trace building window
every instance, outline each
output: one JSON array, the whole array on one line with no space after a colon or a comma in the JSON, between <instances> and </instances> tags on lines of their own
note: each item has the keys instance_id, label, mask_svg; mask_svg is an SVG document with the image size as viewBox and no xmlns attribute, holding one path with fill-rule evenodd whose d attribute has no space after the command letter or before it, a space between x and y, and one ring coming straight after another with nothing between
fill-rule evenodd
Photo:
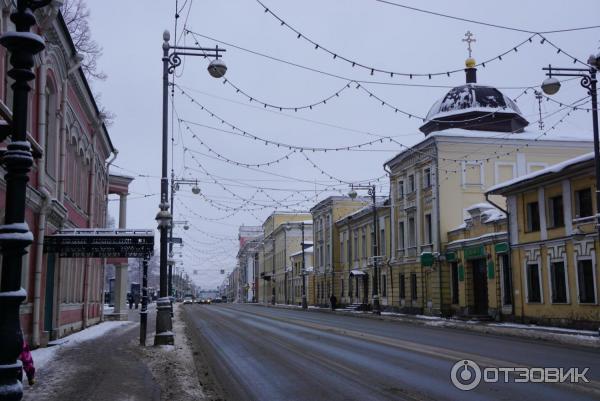
<instances>
[{"instance_id":1,"label":"building window","mask_svg":"<svg viewBox=\"0 0 600 401\"><path fill-rule=\"evenodd\" d=\"M539 231L540 229L539 209L539 205L537 201L528 203L527 202L526 209L527 232Z\"/></svg>"},{"instance_id":2,"label":"building window","mask_svg":"<svg viewBox=\"0 0 600 401\"><path fill-rule=\"evenodd\" d=\"M408 223L408 243L409 247L415 247L416 245L416 232L415 221L414 217L410 217Z\"/></svg>"},{"instance_id":3,"label":"building window","mask_svg":"<svg viewBox=\"0 0 600 401\"><path fill-rule=\"evenodd\" d=\"M459 302L459 290L458 269L458 264L457 262L453 262L451 263L452 285L452 304L458 304Z\"/></svg>"},{"instance_id":4,"label":"building window","mask_svg":"<svg viewBox=\"0 0 600 401\"><path fill-rule=\"evenodd\" d=\"M398 183L398 198L403 198L404 196L404 182L403 180L399 180Z\"/></svg>"},{"instance_id":5,"label":"building window","mask_svg":"<svg viewBox=\"0 0 600 401\"><path fill-rule=\"evenodd\" d=\"M344 243L344 234L340 242L340 261L343 263L347 262L345 260Z\"/></svg>"},{"instance_id":6,"label":"building window","mask_svg":"<svg viewBox=\"0 0 600 401\"><path fill-rule=\"evenodd\" d=\"M354 255L354 259L355 261L358 260L358 234L356 231L354 234L354 245L353 249Z\"/></svg>"},{"instance_id":7,"label":"building window","mask_svg":"<svg viewBox=\"0 0 600 401\"><path fill-rule=\"evenodd\" d=\"M425 236L424 240L425 244L431 244L432 242L432 225L431 214L426 214L425 217L425 230L424 234Z\"/></svg>"},{"instance_id":8,"label":"building window","mask_svg":"<svg viewBox=\"0 0 600 401\"><path fill-rule=\"evenodd\" d=\"M383 275L382 278L381 284L382 288L381 289L382 295L383 297L387 297L387 279L386 275Z\"/></svg>"},{"instance_id":9,"label":"building window","mask_svg":"<svg viewBox=\"0 0 600 401\"><path fill-rule=\"evenodd\" d=\"M405 274L401 273L399 276L399 295L400 299L405 299L406 296L405 291Z\"/></svg>"},{"instance_id":10,"label":"building window","mask_svg":"<svg viewBox=\"0 0 600 401\"><path fill-rule=\"evenodd\" d=\"M411 285L411 299L413 300L417 300L417 277L416 273L411 273L410 277Z\"/></svg>"},{"instance_id":11,"label":"building window","mask_svg":"<svg viewBox=\"0 0 600 401\"><path fill-rule=\"evenodd\" d=\"M479 162L471 161L464 161L463 164L463 185L483 185L483 164Z\"/></svg>"},{"instance_id":12,"label":"building window","mask_svg":"<svg viewBox=\"0 0 600 401\"><path fill-rule=\"evenodd\" d=\"M552 262L550 265L550 272L552 295L552 303L567 303L567 294L566 290L567 286L566 281L565 266L564 261L560 261L556 262Z\"/></svg>"},{"instance_id":13,"label":"building window","mask_svg":"<svg viewBox=\"0 0 600 401\"><path fill-rule=\"evenodd\" d=\"M327 260L326 261L326 265L329 266L330 266L331 258L331 248L329 244L327 244L326 247L326 252L327 250L326 256Z\"/></svg>"},{"instance_id":14,"label":"building window","mask_svg":"<svg viewBox=\"0 0 600 401\"><path fill-rule=\"evenodd\" d=\"M414 175L409 175L408 178L408 193L413 193L415 190L415 179Z\"/></svg>"},{"instance_id":15,"label":"building window","mask_svg":"<svg viewBox=\"0 0 600 401\"><path fill-rule=\"evenodd\" d=\"M579 303L595 303L596 301L594 281L595 277L592 260L588 259L578 260L577 263L578 290L579 294Z\"/></svg>"},{"instance_id":16,"label":"building window","mask_svg":"<svg viewBox=\"0 0 600 401\"><path fill-rule=\"evenodd\" d=\"M398 249L400 250L404 250L405 246L404 229L404 222L402 221L399 222L398 237Z\"/></svg>"},{"instance_id":17,"label":"building window","mask_svg":"<svg viewBox=\"0 0 600 401\"><path fill-rule=\"evenodd\" d=\"M361 233L361 252L362 250L361 258L363 258L363 259L367 257L367 247L366 234L366 230L363 226Z\"/></svg>"},{"instance_id":18,"label":"building window","mask_svg":"<svg viewBox=\"0 0 600 401\"><path fill-rule=\"evenodd\" d=\"M556 196L548 199L548 224L549 228L564 227L564 221L563 200L562 196Z\"/></svg>"},{"instance_id":19,"label":"building window","mask_svg":"<svg viewBox=\"0 0 600 401\"><path fill-rule=\"evenodd\" d=\"M344 297L344 280L343 278L339 281L341 281L341 291L340 295L341 293L340 297Z\"/></svg>"},{"instance_id":20,"label":"building window","mask_svg":"<svg viewBox=\"0 0 600 401\"><path fill-rule=\"evenodd\" d=\"M509 259L508 254L502 254L499 259L501 266L502 276L502 280L503 288L502 286L503 296L503 305L512 305L512 271Z\"/></svg>"},{"instance_id":21,"label":"building window","mask_svg":"<svg viewBox=\"0 0 600 401\"><path fill-rule=\"evenodd\" d=\"M527 284L528 294L527 299L529 303L541 303L540 273L539 270L539 266L536 262L535 264L527 264Z\"/></svg>"},{"instance_id":22,"label":"building window","mask_svg":"<svg viewBox=\"0 0 600 401\"><path fill-rule=\"evenodd\" d=\"M423 187L425 188L429 188L431 185L431 170L430 168L426 168L423 172Z\"/></svg>"},{"instance_id":23,"label":"building window","mask_svg":"<svg viewBox=\"0 0 600 401\"><path fill-rule=\"evenodd\" d=\"M56 142L57 136L56 111L58 107L56 99L57 99L56 92L51 85L47 85L45 96L46 98L46 109L45 113L46 121L44 136L45 134L45 163L46 173L53 178L56 176Z\"/></svg>"},{"instance_id":24,"label":"building window","mask_svg":"<svg viewBox=\"0 0 600 401\"><path fill-rule=\"evenodd\" d=\"M592 202L591 189L587 188L581 190L575 191L575 195L576 217L587 217L593 215L592 208Z\"/></svg>"},{"instance_id":25,"label":"building window","mask_svg":"<svg viewBox=\"0 0 600 401\"><path fill-rule=\"evenodd\" d=\"M379 255L384 256L386 255L386 241L385 230L383 227L380 231L379 253Z\"/></svg>"},{"instance_id":26,"label":"building window","mask_svg":"<svg viewBox=\"0 0 600 401\"><path fill-rule=\"evenodd\" d=\"M347 262L350 263L352 259L352 253L350 237L350 233L348 231L347 236L346 245L347 251L346 249L347 255Z\"/></svg>"}]
</instances>

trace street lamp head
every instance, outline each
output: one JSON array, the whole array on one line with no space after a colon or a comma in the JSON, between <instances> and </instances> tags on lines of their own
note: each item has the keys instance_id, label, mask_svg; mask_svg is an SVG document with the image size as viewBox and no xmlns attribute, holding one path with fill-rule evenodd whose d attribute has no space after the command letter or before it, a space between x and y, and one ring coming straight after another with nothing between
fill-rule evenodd
<instances>
[{"instance_id":1,"label":"street lamp head","mask_svg":"<svg viewBox=\"0 0 600 401\"><path fill-rule=\"evenodd\" d=\"M185 224L183 227L185 231L186 229L186 231L190 229L188 228L190 228L188 224Z\"/></svg>"},{"instance_id":2,"label":"street lamp head","mask_svg":"<svg viewBox=\"0 0 600 401\"><path fill-rule=\"evenodd\" d=\"M215 78L222 78L225 74L227 70L227 68L224 62L220 59L216 59L211 61L207 69L210 75Z\"/></svg>"},{"instance_id":3,"label":"street lamp head","mask_svg":"<svg viewBox=\"0 0 600 401\"><path fill-rule=\"evenodd\" d=\"M353 201L357 196L357 192L355 190L351 190L348 194L348 195Z\"/></svg>"},{"instance_id":4,"label":"street lamp head","mask_svg":"<svg viewBox=\"0 0 600 401\"><path fill-rule=\"evenodd\" d=\"M170 40L170 32L167 30L166 29L163 33L163 41L165 42L169 42Z\"/></svg>"},{"instance_id":5,"label":"street lamp head","mask_svg":"<svg viewBox=\"0 0 600 401\"><path fill-rule=\"evenodd\" d=\"M192 193L196 195L200 194L201 190L198 185L194 185L192 188Z\"/></svg>"},{"instance_id":6,"label":"street lamp head","mask_svg":"<svg viewBox=\"0 0 600 401\"><path fill-rule=\"evenodd\" d=\"M545 79L542 84L541 87L544 93L548 95L552 95L556 94L559 90L561 86L561 84L559 80L553 77L548 77L550 78Z\"/></svg>"},{"instance_id":7,"label":"street lamp head","mask_svg":"<svg viewBox=\"0 0 600 401\"><path fill-rule=\"evenodd\" d=\"M596 69L600 68L600 53L596 54L598 55L593 55L593 54L589 56L587 63L592 66L596 68Z\"/></svg>"}]
</instances>

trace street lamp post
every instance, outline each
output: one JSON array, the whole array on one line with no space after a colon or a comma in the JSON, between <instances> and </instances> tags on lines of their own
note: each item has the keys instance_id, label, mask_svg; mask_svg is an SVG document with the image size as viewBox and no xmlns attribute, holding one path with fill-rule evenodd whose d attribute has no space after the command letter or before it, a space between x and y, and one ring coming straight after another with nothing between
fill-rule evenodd
<instances>
[{"instance_id":1,"label":"street lamp post","mask_svg":"<svg viewBox=\"0 0 600 401\"><path fill-rule=\"evenodd\" d=\"M373 216L373 283L372 287L373 309L373 313L379 315L381 314L381 308L379 298L378 280L379 276L378 267L378 240L377 217L376 194L376 189L375 185L370 186L358 185L351 185L351 191L348 195L354 200L357 196L355 189L366 189L372 200Z\"/></svg>"},{"instance_id":2,"label":"street lamp post","mask_svg":"<svg viewBox=\"0 0 600 401\"><path fill-rule=\"evenodd\" d=\"M553 95L559 91L561 84L554 76L579 77L581 86L587 89L588 93L591 97L592 109L593 135L594 147L595 171L596 189L596 204L598 209L600 202L600 155L599 132L598 116L597 93L597 72L600 67L600 54L595 56L591 55L588 60L589 68L555 68L550 65L543 69L548 77L542 84L542 90L549 95ZM600 213L596 212L596 228L600 239Z\"/></svg>"},{"instance_id":3,"label":"street lamp post","mask_svg":"<svg viewBox=\"0 0 600 401\"><path fill-rule=\"evenodd\" d=\"M302 254L302 270L301 268L302 274L302 299L301 301L302 309L306 310L308 306L307 304L306 285L306 276L305 253L305 237L304 222L302 222L301 226L302 240L301 244Z\"/></svg>"},{"instance_id":4,"label":"street lamp post","mask_svg":"<svg viewBox=\"0 0 600 401\"><path fill-rule=\"evenodd\" d=\"M21 367L21 362L17 359L22 350L23 340L20 322L20 305L26 297L26 292L21 286L21 277L23 258L27 253L26 247L33 243L33 236L25 220L26 192L29 172L33 164L33 159L30 144L27 139L28 105L30 87L29 82L35 78L34 68L34 55L41 52L45 47L43 37L30 32L30 28L37 23L33 13L36 9L49 5L52 0L18 0L15 11L9 17L15 25L16 31L6 32L0 39L0 44L8 50L12 68L7 74L15 81L12 85L13 93L12 121L8 130L12 139L2 157L2 163L6 170L5 179L6 183L5 224L0 226L0 244L2 251L2 268L0 288L0 400L21 400L23 393L21 382L17 380Z\"/></svg>"},{"instance_id":5,"label":"street lamp post","mask_svg":"<svg viewBox=\"0 0 600 401\"><path fill-rule=\"evenodd\" d=\"M171 214L173 217L174 211L174 197L175 193L180 189L180 185L193 185L192 189L192 193L196 195L201 193L197 180L175 179L174 173L172 170L171 177L171 191L170 202ZM173 229L176 222L174 222L170 225L169 232L169 257L172 258L173 254ZM168 263L168 292L169 296L173 296L172 277L172 264ZM186 221L183 229L187 230L190 228Z\"/></svg>"},{"instance_id":6,"label":"street lamp post","mask_svg":"<svg viewBox=\"0 0 600 401\"><path fill-rule=\"evenodd\" d=\"M157 311L155 345L173 344L174 340L172 332L171 305L168 296L168 232L172 218L169 212L168 192L168 97L169 77L181 63L181 56L215 57L208 66L208 73L215 78L220 78L225 75L227 68L220 58L225 49L193 47L173 46L169 45L170 34L167 30L163 32L163 55L162 59L163 65L162 128L162 161L161 184L161 197L160 210L156 217L160 234L160 297L157 303Z\"/></svg>"}]
</instances>

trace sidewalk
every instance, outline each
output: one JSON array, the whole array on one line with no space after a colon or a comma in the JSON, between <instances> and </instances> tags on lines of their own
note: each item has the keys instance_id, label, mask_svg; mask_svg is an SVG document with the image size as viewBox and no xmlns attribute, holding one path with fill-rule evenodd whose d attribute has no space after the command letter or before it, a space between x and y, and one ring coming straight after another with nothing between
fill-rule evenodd
<instances>
[{"instance_id":1,"label":"sidewalk","mask_svg":"<svg viewBox=\"0 0 600 401\"><path fill-rule=\"evenodd\" d=\"M129 321L125 322L112 321L104 322L59 340L55 346L34 350L32 354L36 368L36 385L28 386L25 382L23 400L30 401L126 401L172 401L203 400L204 396L194 366L189 345L183 330L183 324L178 316L179 306L175 306L174 332L176 337L176 346L152 347L155 327L155 305L150 305L148 316L147 347L143 348L139 346L139 310L129 310ZM182 354L187 356L189 361L182 360Z\"/></svg>"},{"instance_id":2,"label":"sidewalk","mask_svg":"<svg viewBox=\"0 0 600 401\"><path fill-rule=\"evenodd\" d=\"M593 331L569 329L556 327L531 325L505 322L489 322L469 320L463 320L425 315L415 315L387 312L382 312L380 316L376 315L370 312L337 309L333 311L329 308L309 306L308 312L328 313L380 320L403 322L433 327L440 327L471 331L487 334L505 336L509 336L553 342L560 344L582 346L593 348L600 348L600 338L597 332ZM299 310L301 306L281 304L255 304L253 305Z\"/></svg>"}]
</instances>

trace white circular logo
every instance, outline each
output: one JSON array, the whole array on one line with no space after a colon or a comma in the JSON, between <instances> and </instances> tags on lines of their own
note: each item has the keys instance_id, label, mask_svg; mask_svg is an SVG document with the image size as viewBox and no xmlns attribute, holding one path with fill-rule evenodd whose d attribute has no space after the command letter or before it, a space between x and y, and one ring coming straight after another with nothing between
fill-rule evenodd
<instances>
[{"instance_id":1,"label":"white circular logo","mask_svg":"<svg viewBox=\"0 0 600 401\"><path fill-rule=\"evenodd\" d=\"M454 386L459 389L465 391L471 390L477 387L481 380L482 376L481 370L477 363L473 361L465 359L454 364L451 371L451 380Z\"/></svg>"}]
</instances>

